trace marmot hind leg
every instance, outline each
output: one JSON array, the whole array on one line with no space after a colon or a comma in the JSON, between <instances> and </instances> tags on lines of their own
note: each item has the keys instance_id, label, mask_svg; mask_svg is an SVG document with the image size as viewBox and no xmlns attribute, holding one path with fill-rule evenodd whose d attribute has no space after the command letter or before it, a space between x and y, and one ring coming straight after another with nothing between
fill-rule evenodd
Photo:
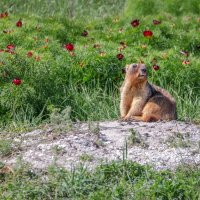
<instances>
[{"instance_id":1,"label":"marmot hind leg","mask_svg":"<svg viewBox=\"0 0 200 200\"><path fill-rule=\"evenodd\" d=\"M138 121L148 122L152 122L159 121L160 120L159 116L158 116L151 114L144 114L141 116L132 116L131 119Z\"/></svg>"},{"instance_id":2,"label":"marmot hind leg","mask_svg":"<svg viewBox=\"0 0 200 200\"><path fill-rule=\"evenodd\" d=\"M142 114L141 116L134 116L131 118L139 121L149 122L153 122L158 121L162 119L162 110L160 105L155 102L151 101L153 102L147 102L143 109Z\"/></svg>"}]
</instances>

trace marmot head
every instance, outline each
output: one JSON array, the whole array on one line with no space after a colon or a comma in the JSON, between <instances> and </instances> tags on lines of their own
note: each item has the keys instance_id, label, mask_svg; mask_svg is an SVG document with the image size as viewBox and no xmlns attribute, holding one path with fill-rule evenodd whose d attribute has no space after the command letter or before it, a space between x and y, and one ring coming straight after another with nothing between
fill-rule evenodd
<instances>
[{"instance_id":1,"label":"marmot head","mask_svg":"<svg viewBox=\"0 0 200 200\"><path fill-rule=\"evenodd\" d=\"M126 72L126 79L130 80L132 82L140 83L148 81L147 80L147 70L145 65L141 63L137 64L132 64L126 65L125 74Z\"/></svg>"}]
</instances>

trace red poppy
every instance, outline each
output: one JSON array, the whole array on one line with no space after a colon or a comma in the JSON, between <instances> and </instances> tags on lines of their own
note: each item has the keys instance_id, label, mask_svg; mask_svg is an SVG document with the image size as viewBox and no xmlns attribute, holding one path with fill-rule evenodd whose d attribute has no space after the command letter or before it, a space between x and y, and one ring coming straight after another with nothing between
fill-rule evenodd
<instances>
[{"instance_id":1,"label":"red poppy","mask_svg":"<svg viewBox=\"0 0 200 200\"><path fill-rule=\"evenodd\" d=\"M88 36L88 32L85 30L84 30L81 35L81 36L85 37Z\"/></svg>"},{"instance_id":2,"label":"red poppy","mask_svg":"<svg viewBox=\"0 0 200 200\"><path fill-rule=\"evenodd\" d=\"M30 50L27 54L27 57L32 57L33 55L33 54Z\"/></svg>"},{"instance_id":3,"label":"red poppy","mask_svg":"<svg viewBox=\"0 0 200 200\"><path fill-rule=\"evenodd\" d=\"M20 85L22 82L22 80L17 78L15 79L13 79L12 83L16 85Z\"/></svg>"},{"instance_id":4,"label":"red poppy","mask_svg":"<svg viewBox=\"0 0 200 200\"><path fill-rule=\"evenodd\" d=\"M12 51L16 48L15 47L13 44L9 44L9 46L8 44L6 48L8 49L8 51Z\"/></svg>"},{"instance_id":5,"label":"red poppy","mask_svg":"<svg viewBox=\"0 0 200 200\"><path fill-rule=\"evenodd\" d=\"M149 30L145 30L143 33L144 36L150 38L153 36L153 32Z\"/></svg>"},{"instance_id":6,"label":"red poppy","mask_svg":"<svg viewBox=\"0 0 200 200\"><path fill-rule=\"evenodd\" d=\"M17 27L22 27L22 23L21 18L16 24Z\"/></svg>"},{"instance_id":7,"label":"red poppy","mask_svg":"<svg viewBox=\"0 0 200 200\"><path fill-rule=\"evenodd\" d=\"M67 43L69 44L65 44L64 47L65 49L69 51L73 51L74 49L74 45L71 43Z\"/></svg>"},{"instance_id":8,"label":"red poppy","mask_svg":"<svg viewBox=\"0 0 200 200\"><path fill-rule=\"evenodd\" d=\"M156 25L160 24L161 22L162 21L154 20L153 19L153 24Z\"/></svg>"},{"instance_id":9,"label":"red poppy","mask_svg":"<svg viewBox=\"0 0 200 200\"><path fill-rule=\"evenodd\" d=\"M156 71L160 69L161 68L157 65L153 65L153 69Z\"/></svg>"},{"instance_id":10,"label":"red poppy","mask_svg":"<svg viewBox=\"0 0 200 200\"><path fill-rule=\"evenodd\" d=\"M181 63L184 65L186 65L190 64L190 61L189 60L185 60Z\"/></svg>"},{"instance_id":11,"label":"red poppy","mask_svg":"<svg viewBox=\"0 0 200 200\"><path fill-rule=\"evenodd\" d=\"M4 12L6 13L1 13L0 16L0 18L4 18L8 16L8 12Z\"/></svg>"},{"instance_id":12,"label":"red poppy","mask_svg":"<svg viewBox=\"0 0 200 200\"><path fill-rule=\"evenodd\" d=\"M136 19L132 21L131 24L134 28L135 27L139 26L140 22L138 19Z\"/></svg>"},{"instance_id":13,"label":"red poppy","mask_svg":"<svg viewBox=\"0 0 200 200\"><path fill-rule=\"evenodd\" d=\"M120 53L119 54L118 53L116 57L118 58L118 60L122 60L124 57L124 55Z\"/></svg>"}]
</instances>

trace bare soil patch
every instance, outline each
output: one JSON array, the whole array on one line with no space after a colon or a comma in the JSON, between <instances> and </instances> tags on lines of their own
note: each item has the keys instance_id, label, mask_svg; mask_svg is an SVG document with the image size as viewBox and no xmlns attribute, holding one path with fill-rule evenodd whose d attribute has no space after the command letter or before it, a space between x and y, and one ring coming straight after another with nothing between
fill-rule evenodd
<instances>
[{"instance_id":1,"label":"bare soil patch","mask_svg":"<svg viewBox=\"0 0 200 200\"><path fill-rule=\"evenodd\" d=\"M2 155L0 152L0 159L3 163L13 166L19 157L26 162L30 164L33 168L40 169L44 169L53 164L55 164L61 167L70 168L84 162L89 168L93 168L103 162L108 162L113 160L126 159L134 161L139 163L152 165L156 169L174 169L178 166L184 164L190 164L200 166L200 126L190 123L176 121L148 123L142 122L128 122L109 121L103 122L78 123L72 124L72 128L68 129L63 128L59 129L55 126L50 126L19 135L13 138L10 136L6 137L3 135L3 140L12 140L12 152L8 155Z\"/></svg>"}]
</instances>

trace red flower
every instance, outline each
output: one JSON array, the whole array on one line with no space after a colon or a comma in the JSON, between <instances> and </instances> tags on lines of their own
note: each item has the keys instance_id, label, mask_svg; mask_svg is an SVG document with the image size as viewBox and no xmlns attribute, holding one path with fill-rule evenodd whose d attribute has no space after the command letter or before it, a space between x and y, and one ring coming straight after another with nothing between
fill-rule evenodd
<instances>
[{"instance_id":1,"label":"red flower","mask_svg":"<svg viewBox=\"0 0 200 200\"><path fill-rule=\"evenodd\" d=\"M139 26L140 22L138 19L136 19L132 21L131 24L134 28L135 27Z\"/></svg>"},{"instance_id":2,"label":"red flower","mask_svg":"<svg viewBox=\"0 0 200 200\"><path fill-rule=\"evenodd\" d=\"M10 45L6 45L8 46L6 47L9 51L13 51L15 48L16 47L12 44L8 44Z\"/></svg>"},{"instance_id":3,"label":"red flower","mask_svg":"<svg viewBox=\"0 0 200 200\"><path fill-rule=\"evenodd\" d=\"M65 44L64 47L65 49L69 51L73 51L74 49L74 45L71 43L67 43L69 44Z\"/></svg>"},{"instance_id":4,"label":"red flower","mask_svg":"<svg viewBox=\"0 0 200 200\"><path fill-rule=\"evenodd\" d=\"M153 36L153 32L149 30L145 30L143 33L144 36L150 38Z\"/></svg>"},{"instance_id":5,"label":"red flower","mask_svg":"<svg viewBox=\"0 0 200 200\"><path fill-rule=\"evenodd\" d=\"M161 22L162 21L154 20L153 19L153 24L156 25L160 24Z\"/></svg>"},{"instance_id":6,"label":"red flower","mask_svg":"<svg viewBox=\"0 0 200 200\"><path fill-rule=\"evenodd\" d=\"M21 18L16 24L17 27L22 27L22 23Z\"/></svg>"},{"instance_id":7,"label":"red flower","mask_svg":"<svg viewBox=\"0 0 200 200\"><path fill-rule=\"evenodd\" d=\"M157 65L153 65L153 69L156 71L160 69L161 68Z\"/></svg>"},{"instance_id":8,"label":"red flower","mask_svg":"<svg viewBox=\"0 0 200 200\"><path fill-rule=\"evenodd\" d=\"M190 64L190 61L189 60L185 60L181 63L184 65L186 65Z\"/></svg>"},{"instance_id":9,"label":"red flower","mask_svg":"<svg viewBox=\"0 0 200 200\"><path fill-rule=\"evenodd\" d=\"M20 85L22 82L22 80L17 78L15 79L13 79L12 83L16 85Z\"/></svg>"},{"instance_id":10,"label":"red flower","mask_svg":"<svg viewBox=\"0 0 200 200\"><path fill-rule=\"evenodd\" d=\"M189 53L185 51L180 51L180 54L185 55L187 58L189 55Z\"/></svg>"},{"instance_id":11,"label":"red flower","mask_svg":"<svg viewBox=\"0 0 200 200\"><path fill-rule=\"evenodd\" d=\"M118 58L118 60L122 60L124 57L124 55L120 53L119 54L118 53L116 57Z\"/></svg>"},{"instance_id":12,"label":"red flower","mask_svg":"<svg viewBox=\"0 0 200 200\"><path fill-rule=\"evenodd\" d=\"M4 18L8 16L8 12L4 12L6 13L1 13L0 16L0 18Z\"/></svg>"},{"instance_id":13,"label":"red flower","mask_svg":"<svg viewBox=\"0 0 200 200\"><path fill-rule=\"evenodd\" d=\"M85 37L88 36L88 32L85 30L84 30L81 35L81 36Z\"/></svg>"},{"instance_id":14,"label":"red flower","mask_svg":"<svg viewBox=\"0 0 200 200\"><path fill-rule=\"evenodd\" d=\"M30 50L27 54L27 57L32 57L33 55L33 54Z\"/></svg>"}]
</instances>

